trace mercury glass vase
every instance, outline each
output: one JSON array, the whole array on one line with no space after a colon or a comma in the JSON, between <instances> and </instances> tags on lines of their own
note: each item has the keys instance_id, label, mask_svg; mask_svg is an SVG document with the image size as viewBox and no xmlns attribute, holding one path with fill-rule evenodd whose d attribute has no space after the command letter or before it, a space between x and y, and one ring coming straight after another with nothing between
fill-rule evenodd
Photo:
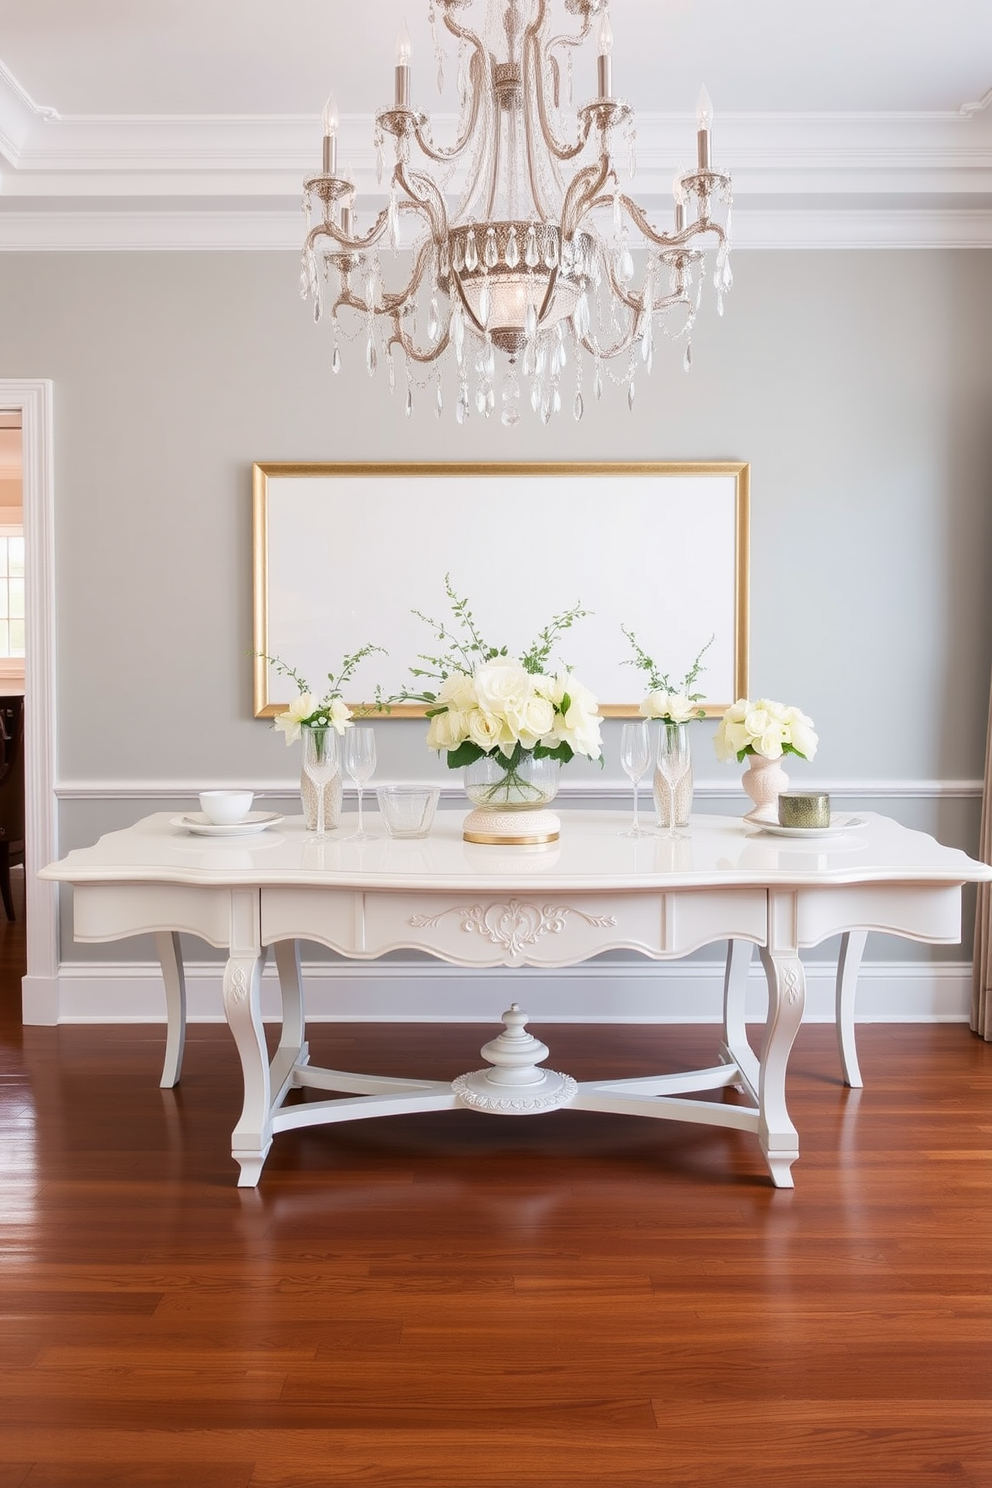
<instances>
[{"instance_id":1,"label":"mercury glass vase","mask_svg":"<svg viewBox=\"0 0 992 1488\"><path fill-rule=\"evenodd\" d=\"M668 785L658 767L656 750L656 762L653 781L653 789L656 811L656 823L659 828L667 830L673 827L683 827L688 824L693 804L693 775L691 761L688 770L675 787L675 822L670 822L670 797ZM661 731L676 729L679 725L660 720L659 727ZM682 725L686 730L687 742L689 738L688 725ZM663 736L659 735L659 748Z\"/></svg>"},{"instance_id":2,"label":"mercury glass vase","mask_svg":"<svg viewBox=\"0 0 992 1488\"><path fill-rule=\"evenodd\" d=\"M341 817L343 796L343 782L341 772L339 769L331 780L324 785L324 819L325 831L329 831L338 825ZM305 828L307 832L315 832L317 823L318 789L301 765L300 792Z\"/></svg>"}]
</instances>

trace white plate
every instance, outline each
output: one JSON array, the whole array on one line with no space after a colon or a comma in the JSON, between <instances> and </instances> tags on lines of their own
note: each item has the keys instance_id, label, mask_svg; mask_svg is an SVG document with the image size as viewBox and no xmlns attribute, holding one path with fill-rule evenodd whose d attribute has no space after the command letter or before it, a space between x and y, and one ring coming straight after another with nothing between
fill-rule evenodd
<instances>
[{"instance_id":1,"label":"white plate","mask_svg":"<svg viewBox=\"0 0 992 1488\"><path fill-rule=\"evenodd\" d=\"M283 821L285 817L280 813L256 811L249 813L242 821L231 824L212 824L204 813L191 813L170 819L170 825L187 831L197 836L230 838L257 834Z\"/></svg>"},{"instance_id":2,"label":"white plate","mask_svg":"<svg viewBox=\"0 0 992 1488\"><path fill-rule=\"evenodd\" d=\"M745 815L743 820L750 825L770 834L787 838L826 838L840 835L850 830L866 826L866 819L856 816L832 815L831 826L812 828L784 826L757 813L753 812Z\"/></svg>"}]
</instances>

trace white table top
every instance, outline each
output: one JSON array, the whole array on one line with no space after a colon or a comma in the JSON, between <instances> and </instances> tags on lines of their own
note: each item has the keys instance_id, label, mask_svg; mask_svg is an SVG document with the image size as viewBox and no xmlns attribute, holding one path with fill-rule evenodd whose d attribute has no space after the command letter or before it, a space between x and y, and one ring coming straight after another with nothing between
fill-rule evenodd
<instances>
[{"instance_id":1,"label":"white table top","mask_svg":"<svg viewBox=\"0 0 992 1488\"><path fill-rule=\"evenodd\" d=\"M430 837L420 840L388 840L375 813L366 814L366 830L383 834L369 844L345 841L357 821L352 814L323 842L308 841L301 817L291 817L257 835L235 838L201 838L171 824L176 812L156 813L41 870L40 877L68 883L149 882L209 885L296 885L380 889L499 890L533 884L547 890L593 891L606 885L621 890L651 890L722 886L860 884L876 882L953 884L992 880L992 868L880 815L859 813L863 824L830 838L786 839L763 833L737 816L693 815L687 837L674 840L652 833L636 840L622 835L630 822L630 812L563 810L560 842L536 849L474 845L462 841L463 810L438 813Z\"/></svg>"}]
</instances>

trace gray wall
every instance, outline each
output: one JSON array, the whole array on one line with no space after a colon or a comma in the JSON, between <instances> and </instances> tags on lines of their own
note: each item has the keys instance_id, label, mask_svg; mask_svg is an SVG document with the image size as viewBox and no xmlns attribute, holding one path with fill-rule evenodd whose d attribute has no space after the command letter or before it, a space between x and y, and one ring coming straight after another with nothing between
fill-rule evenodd
<instances>
[{"instance_id":1,"label":"gray wall","mask_svg":"<svg viewBox=\"0 0 992 1488\"><path fill-rule=\"evenodd\" d=\"M253 460L746 459L752 465L751 690L801 704L815 719L823 742L814 766L798 766L795 778L880 781L977 779L982 771L992 638L988 561L992 543L992 251L741 253L724 319L705 301L687 377L678 351L662 346L631 414L614 388L578 425L566 413L546 428L528 414L514 432L474 417L460 429L450 411L438 422L426 394L411 420L381 374L369 381L359 342L345 348L347 375L330 376L330 336L297 297L297 261L284 254L5 254L0 261L0 377L51 377L55 382L59 780L119 782L232 777L285 784L295 762L269 728L251 718L250 466ZM421 724L396 720L380 727L382 773L422 776L441 769L423 749ZM975 851L977 803L936 802L889 809ZM62 811L65 848L147 808L139 802L64 801ZM697 776L730 782L737 771L712 762L705 726L696 737ZM422 587L410 600L428 606L437 584L425 526ZM705 555L682 556L706 583ZM374 568L375 533L360 560Z\"/></svg>"}]
</instances>

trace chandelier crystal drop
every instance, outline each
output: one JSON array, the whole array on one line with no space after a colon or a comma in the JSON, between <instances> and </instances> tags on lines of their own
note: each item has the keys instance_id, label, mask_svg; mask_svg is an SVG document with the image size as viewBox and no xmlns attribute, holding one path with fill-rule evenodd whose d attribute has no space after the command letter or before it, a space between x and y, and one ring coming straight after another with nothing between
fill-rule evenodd
<instances>
[{"instance_id":1,"label":"chandelier crystal drop","mask_svg":"<svg viewBox=\"0 0 992 1488\"><path fill-rule=\"evenodd\" d=\"M329 311L333 328L333 368L339 370L341 339L364 336L366 372L374 376L384 358L394 385L394 357L405 357L406 413L410 415L417 389L428 389L438 415L449 404L459 423L475 414L514 426L525 403L545 422L564 407L583 417L583 361L592 359L594 399L602 395L604 366L633 409L636 371L650 373L660 334L684 343L683 366L692 365L689 339L703 290L705 248L715 249L714 284L719 314L732 282L729 261L730 177L711 167L712 105L704 88L697 109L697 167L675 172L673 222L662 229L622 186L615 151L633 162L634 111L612 92L612 34L606 0L430 0L441 88L446 60L437 35L437 17L456 45L460 118L453 144L436 144L428 115L411 103L411 43L404 25L397 41L393 106L376 114L375 150L387 202L366 228L359 227L354 178L338 165L338 113L332 96L324 107L322 172L304 182L305 239L300 292L312 301L315 321ZM596 33L596 96L569 114L574 51ZM449 400L441 392L442 370L452 366L457 391ZM486 12L476 30L466 12ZM394 156L391 174L385 179L386 149Z\"/></svg>"}]
</instances>

